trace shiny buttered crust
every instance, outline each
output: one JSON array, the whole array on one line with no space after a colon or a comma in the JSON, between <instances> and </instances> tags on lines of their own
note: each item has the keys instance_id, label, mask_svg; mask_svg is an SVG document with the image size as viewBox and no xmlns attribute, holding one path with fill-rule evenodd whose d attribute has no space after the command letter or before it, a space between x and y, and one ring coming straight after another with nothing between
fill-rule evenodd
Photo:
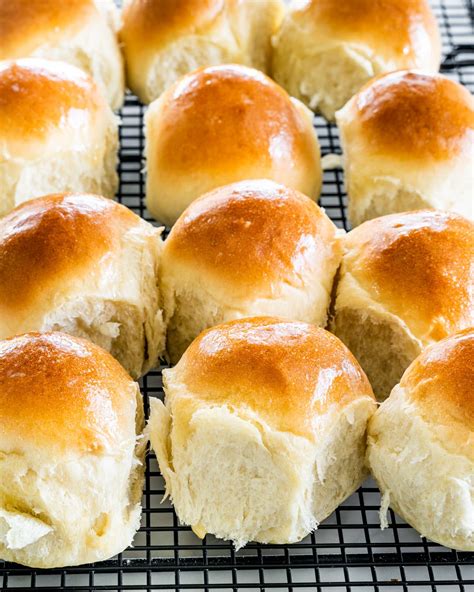
<instances>
[{"instance_id":1,"label":"shiny buttered crust","mask_svg":"<svg viewBox=\"0 0 474 592\"><path fill-rule=\"evenodd\" d=\"M344 154L349 200L349 214L353 223L358 224L368 218L403 210L430 207L455 211L472 219L474 215L473 195L474 189L474 174L471 164L474 147L474 99L465 87L443 76L414 71L403 71L381 76L368 84L345 105L337 114Z\"/></svg>"},{"instance_id":2,"label":"shiny buttered crust","mask_svg":"<svg viewBox=\"0 0 474 592\"><path fill-rule=\"evenodd\" d=\"M182 76L198 68L226 63L242 63L266 72L270 67L271 39L282 19L284 10L281 0L172 0L125 0L122 16L122 26L120 34L126 60L128 85L143 102L148 103L155 99Z\"/></svg>"},{"instance_id":3,"label":"shiny buttered crust","mask_svg":"<svg viewBox=\"0 0 474 592\"><path fill-rule=\"evenodd\" d=\"M62 62L38 59L23 59L14 61L6 61L0 64L0 134L1 142L0 163L8 159L41 157L45 150L53 152L65 147L72 141L80 141L80 137L90 137L92 129L100 134L102 120L109 111L105 102L91 78L79 69Z\"/></svg>"},{"instance_id":4,"label":"shiny buttered crust","mask_svg":"<svg viewBox=\"0 0 474 592\"><path fill-rule=\"evenodd\" d=\"M363 153L366 158L381 154L388 158L396 158L402 161L410 161L417 165L434 164L448 160L461 154L472 155L474 128L474 98L464 86L444 76L414 71L402 71L381 76L372 81L356 94L338 114L338 122L343 131L347 146Z\"/></svg>"},{"instance_id":5,"label":"shiny buttered crust","mask_svg":"<svg viewBox=\"0 0 474 592\"><path fill-rule=\"evenodd\" d=\"M118 135L117 120L91 78L81 70L63 62L31 58L0 63L0 184L2 191L0 198L0 216L8 212L18 204L30 198L59 191L82 191L99 193L109 197L114 196L118 181L116 166Z\"/></svg>"},{"instance_id":6,"label":"shiny buttered crust","mask_svg":"<svg viewBox=\"0 0 474 592\"><path fill-rule=\"evenodd\" d=\"M321 184L321 172L319 146L312 124L312 118L308 111L265 75L253 69L236 65L227 65L199 70L184 77L149 107L146 117L147 206L154 217L167 224L174 223L187 206L199 196L217 187L240 180L264 178L280 182L313 198L318 198Z\"/></svg>"},{"instance_id":7,"label":"shiny buttered crust","mask_svg":"<svg viewBox=\"0 0 474 592\"><path fill-rule=\"evenodd\" d=\"M326 215L312 200L300 193L271 181L257 180L241 182L219 188L194 201L179 218L165 242L162 260L162 290L165 297L165 313L170 322L168 336L168 349L173 361L202 330L215 324L216 316L221 321L260 314L277 314L325 326L333 281L342 255L342 245L335 226ZM190 320L194 319L193 310L201 321L190 326Z\"/></svg>"},{"instance_id":8,"label":"shiny buttered crust","mask_svg":"<svg viewBox=\"0 0 474 592\"><path fill-rule=\"evenodd\" d=\"M194 341L175 368L164 371L166 407L157 400L153 403L149 431L167 486L180 519L201 536L208 532L234 541L239 548L251 540L269 543L285 543L300 540L356 489L365 476L364 457L366 423L376 407L370 385L354 358L336 337L312 325L267 317L258 317L221 324L203 333Z\"/></svg>"},{"instance_id":9,"label":"shiny buttered crust","mask_svg":"<svg viewBox=\"0 0 474 592\"><path fill-rule=\"evenodd\" d=\"M410 68L421 68L434 72L438 71L441 57L440 36L436 21L427 0L346 0L342 3L338 0L294 0L274 41L275 48L273 66L274 78L294 96L298 97L313 108L322 111L325 116L332 120L335 110L341 107L364 83L377 74Z\"/></svg>"},{"instance_id":10,"label":"shiny buttered crust","mask_svg":"<svg viewBox=\"0 0 474 592\"><path fill-rule=\"evenodd\" d=\"M90 338L110 351L137 377L156 362L164 342L164 327L159 306L158 283L158 271L161 248L160 230L154 228L122 205L99 196L82 194L57 194L28 201L0 220L0 338L34 330L60 329L81 336Z\"/></svg>"},{"instance_id":11,"label":"shiny buttered crust","mask_svg":"<svg viewBox=\"0 0 474 592\"><path fill-rule=\"evenodd\" d=\"M95 79L102 92L114 109L120 107L123 101L124 89L124 71L123 62L117 38L118 12L112 0L44 0L33 2L29 0L0 0L0 60L8 60L27 57L34 57L58 60L63 60L82 69Z\"/></svg>"},{"instance_id":12,"label":"shiny buttered crust","mask_svg":"<svg viewBox=\"0 0 474 592\"><path fill-rule=\"evenodd\" d=\"M470 329L451 336L425 350L410 366L388 400L381 406L369 424L368 462L384 496L385 505L389 505L423 535L439 543L459 550L474 551L474 421L474 330Z\"/></svg>"},{"instance_id":13,"label":"shiny buttered crust","mask_svg":"<svg viewBox=\"0 0 474 592\"><path fill-rule=\"evenodd\" d=\"M453 213L430 210L423 210L386 216L369 221L351 231L344 239L345 252L341 269L336 308L350 305L351 293L363 292L367 309L378 305L385 310L386 316L392 315L400 319L414 337L425 346L441 339L456 331L472 326L474 321L474 223Z\"/></svg>"},{"instance_id":14,"label":"shiny buttered crust","mask_svg":"<svg viewBox=\"0 0 474 592\"><path fill-rule=\"evenodd\" d=\"M0 558L34 567L54 567L72 565L107 559L124 549L131 541L139 525L142 477L143 446L140 441L143 419L143 407L138 387L115 360L107 352L88 342L60 333L30 333L0 342L0 447L3 453L0 468Z\"/></svg>"},{"instance_id":15,"label":"shiny buttered crust","mask_svg":"<svg viewBox=\"0 0 474 592\"><path fill-rule=\"evenodd\" d=\"M456 214L433 210L421 210L375 218L352 230L344 239L344 254L338 277L335 302L332 308L330 328L347 346L357 358L368 377L378 399L383 400L388 397L393 387L399 382L404 371L426 346L442 339L452 333L474 325L474 223Z\"/></svg>"}]
</instances>

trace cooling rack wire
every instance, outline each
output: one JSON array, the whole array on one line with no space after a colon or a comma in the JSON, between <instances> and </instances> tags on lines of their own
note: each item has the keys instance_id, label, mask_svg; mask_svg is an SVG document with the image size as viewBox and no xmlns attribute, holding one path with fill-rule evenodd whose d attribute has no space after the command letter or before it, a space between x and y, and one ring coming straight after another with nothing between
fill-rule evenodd
<instances>
[{"instance_id":1,"label":"cooling rack wire","mask_svg":"<svg viewBox=\"0 0 474 592\"><path fill-rule=\"evenodd\" d=\"M0 590L35 591L115 591L274 592L303 590L341 592L474 592L474 554L453 551L426 541L390 510L390 527L382 532L379 528L378 513L380 497L374 483L369 480L322 524L317 531L298 544L265 546L252 543L237 553L229 543L207 536L202 542L186 527L180 525L169 502L160 503L165 488L153 455L147 458L142 525L132 547L112 560L94 565L45 571L28 569L0 561ZM442 32L444 58L442 71L474 91L474 56L473 3L460 0L436 0L433 4ZM119 169L121 183L118 199L147 220L152 221L144 206L144 180L142 170L144 108L133 95L128 95L122 113L120 160ZM337 225L347 230L346 197L341 170L326 171L320 204ZM317 116L315 124L323 155L341 152L337 128ZM161 371L152 371L141 380L147 411L149 398L162 396Z\"/></svg>"}]
</instances>

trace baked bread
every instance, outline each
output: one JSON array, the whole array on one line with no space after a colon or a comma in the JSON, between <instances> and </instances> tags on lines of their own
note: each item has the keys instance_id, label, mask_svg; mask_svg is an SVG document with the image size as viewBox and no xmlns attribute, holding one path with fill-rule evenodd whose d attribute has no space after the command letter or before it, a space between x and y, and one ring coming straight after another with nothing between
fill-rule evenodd
<instances>
[{"instance_id":1,"label":"baked bread","mask_svg":"<svg viewBox=\"0 0 474 592\"><path fill-rule=\"evenodd\" d=\"M173 363L177 362L186 348L201 331L224 321L248 316L275 315L325 326L333 281L342 256L342 245L335 226L321 209L312 201L301 193L270 181L255 180L241 182L219 188L194 201L177 221L164 244L160 281L168 330L167 337L167 351Z\"/></svg>"},{"instance_id":2,"label":"baked bread","mask_svg":"<svg viewBox=\"0 0 474 592\"><path fill-rule=\"evenodd\" d=\"M30 333L0 342L0 448L2 452L0 467L0 559L38 568L49 568L83 564L107 559L128 547L140 523L144 452L142 399L137 385L108 353L89 342L60 333Z\"/></svg>"},{"instance_id":3,"label":"baked bread","mask_svg":"<svg viewBox=\"0 0 474 592\"><path fill-rule=\"evenodd\" d=\"M126 60L128 85L144 104L153 101L182 76L200 67L231 63L239 63L254 67L265 72L269 70L271 58L271 36L276 32L284 13L282 0L125 0L122 18L121 39Z\"/></svg>"},{"instance_id":4,"label":"baked bread","mask_svg":"<svg viewBox=\"0 0 474 592\"><path fill-rule=\"evenodd\" d=\"M363 88L337 115L344 155L346 183L349 199L349 216L353 225L381 215L422 208L433 208L455 211L473 220L474 214L474 99L466 88L452 80L439 75L405 71L392 73L378 78Z\"/></svg>"},{"instance_id":5,"label":"baked bread","mask_svg":"<svg viewBox=\"0 0 474 592\"><path fill-rule=\"evenodd\" d=\"M123 206L101 197L81 194L59 194L28 201L0 220L0 339L29 331L62 331L89 339L110 352L136 378L154 366L164 347L165 331L159 300L158 285L158 267L162 247L161 230L156 229Z\"/></svg>"},{"instance_id":6,"label":"baked bread","mask_svg":"<svg viewBox=\"0 0 474 592\"><path fill-rule=\"evenodd\" d=\"M251 540L266 543L290 543L298 541L308 534L360 485L366 475L364 460L367 422L376 407L369 383L354 358L338 339L326 331L309 324L266 317L233 321L219 325L204 332L193 342L176 367L163 371L167 406L157 399L151 399L151 417L148 429L166 484L166 491L171 497L180 520L190 525L198 536L203 537L208 533L233 541L238 549Z\"/></svg>"},{"instance_id":7,"label":"baked bread","mask_svg":"<svg viewBox=\"0 0 474 592\"><path fill-rule=\"evenodd\" d=\"M113 197L118 186L118 179L116 171L118 140L117 120L92 80L78 68L61 62L35 59L22 59L17 61L0 63L0 216L4 215L18 204L31 198L59 191L85 191Z\"/></svg>"},{"instance_id":8,"label":"baked bread","mask_svg":"<svg viewBox=\"0 0 474 592\"><path fill-rule=\"evenodd\" d=\"M427 348L410 366L387 400L381 406L369 424L368 462L383 494L382 525L386 523L384 512L389 505L424 536L446 546L463 551L474 551L474 329L470 328L447 338Z\"/></svg>"},{"instance_id":9,"label":"baked bread","mask_svg":"<svg viewBox=\"0 0 474 592\"><path fill-rule=\"evenodd\" d=\"M432 210L395 214L368 221L350 232L344 239L345 252L340 270L331 329L349 348L358 360L366 373L378 398L385 399L408 366L425 347L457 331L474 325L474 224L456 214Z\"/></svg>"},{"instance_id":10,"label":"baked bread","mask_svg":"<svg viewBox=\"0 0 474 592\"><path fill-rule=\"evenodd\" d=\"M293 0L288 12L274 41L273 73L276 80L293 96L297 97L314 110L321 112L328 119L333 121L335 112L339 109L369 80L375 75L402 69L419 68L434 72L438 72L441 56L441 46L438 25L427 0Z\"/></svg>"},{"instance_id":11,"label":"baked bread","mask_svg":"<svg viewBox=\"0 0 474 592\"><path fill-rule=\"evenodd\" d=\"M316 199L319 195L321 184L321 170L319 146L312 122L312 115L302 104L289 97L286 92L263 74L253 69L235 65L226 65L198 70L184 77L151 105L146 115L147 206L153 217L166 224L172 224L192 201L206 192L221 186L241 180L267 178L286 185Z\"/></svg>"},{"instance_id":12,"label":"baked bread","mask_svg":"<svg viewBox=\"0 0 474 592\"><path fill-rule=\"evenodd\" d=\"M117 38L119 14L113 0L0 0L0 60L9 60L27 57L43 58L64 61L80 68L94 78L100 90L115 110L122 105L124 94L124 70L123 61Z\"/></svg>"}]
</instances>

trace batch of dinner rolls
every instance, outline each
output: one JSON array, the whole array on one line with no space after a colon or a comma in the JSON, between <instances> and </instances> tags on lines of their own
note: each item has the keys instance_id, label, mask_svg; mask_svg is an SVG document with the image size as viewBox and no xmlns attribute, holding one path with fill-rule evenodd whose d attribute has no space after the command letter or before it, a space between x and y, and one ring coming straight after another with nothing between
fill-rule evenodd
<instances>
[{"instance_id":1,"label":"batch of dinner rolls","mask_svg":"<svg viewBox=\"0 0 474 592\"><path fill-rule=\"evenodd\" d=\"M308 535L372 474L381 490L381 527L387 527L389 507L427 538L457 550L474 551L474 99L465 87L438 73L441 57L439 30L427 0L294 0L285 5L282 0L125 0L120 11L111 0L0 0L0 559L42 569L106 560L130 546L140 523L146 447L151 444L179 519L202 538L209 533L243 547L247 542L294 543ZM118 114L127 87L146 105L144 149L146 206L155 226L114 200L118 187ZM352 231L339 230L318 204L324 167L343 166ZM344 155L322 160L313 119L316 112L338 126ZM147 424L137 380L161 362L170 364L163 372L165 400L151 399Z\"/></svg>"}]
</instances>

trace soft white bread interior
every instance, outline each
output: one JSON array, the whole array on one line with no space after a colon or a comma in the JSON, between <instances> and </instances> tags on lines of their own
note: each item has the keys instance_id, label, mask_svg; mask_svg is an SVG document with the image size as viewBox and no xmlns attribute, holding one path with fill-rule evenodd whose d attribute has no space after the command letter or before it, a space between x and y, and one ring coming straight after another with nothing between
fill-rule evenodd
<instances>
[{"instance_id":1,"label":"soft white bread interior","mask_svg":"<svg viewBox=\"0 0 474 592\"><path fill-rule=\"evenodd\" d=\"M271 58L271 38L278 28L284 13L282 0L126 0L122 16L121 40L123 44L127 70L127 83L132 90L145 104L153 101L182 76L198 68L228 63L238 63L254 67L265 72L269 70Z\"/></svg>"},{"instance_id":2,"label":"soft white bread interior","mask_svg":"<svg viewBox=\"0 0 474 592\"><path fill-rule=\"evenodd\" d=\"M292 543L306 536L361 484L366 475L364 460L367 422L375 409L375 401L368 381L354 358L338 339L326 331L309 324L266 317L231 321L205 331L190 346L176 367L163 371L167 406L157 399L152 399L149 434L166 482L166 489L182 522L191 525L195 533L202 538L208 533L233 541L238 548L250 541L266 543Z\"/></svg>"},{"instance_id":3,"label":"soft white bread interior","mask_svg":"<svg viewBox=\"0 0 474 592\"><path fill-rule=\"evenodd\" d=\"M164 347L165 332L158 289L159 262L162 248L161 232L121 205L102 197L82 194L59 194L28 201L0 220L0 339L29 331L42 331L58 330L89 339L109 351L135 378L154 366Z\"/></svg>"},{"instance_id":4,"label":"soft white bread interior","mask_svg":"<svg viewBox=\"0 0 474 592\"><path fill-rule=\"evenodd\" d=\"M432 210L424 210L386 216L366 222L349 233L344 240L345 252L339 274L331 329L349 348L358 360L366 373L378 398L386 398L407 367L423 348L457 331L474 325L474 223L456 214Z\"/></svg>"},{"instance_id":5,"label":"soft white bread interior","mask_svg":"<svg viewBox=\"0 0 474 592\"><path fill-rule=\"evenodd\" d=\"M82 564L107 559L129 546L140 523L144 452L143 425L143 405L138 386L108 353L89 342L60 333L39 334L31 333L0 342L0 559L38 568L48 568Z\"/></svg>"},{"instance_id":6,"label":"soft white bread interior","mask_svg":"<svg viewBox=\"0 0 474 592\"><path fill-rule=\"evenodd\" d=\"M342 256L342 245L336 227L325 214L312 200L300 193L270 180L244 181L219 188L203 196L190 205L176 222L164 244L160 277L160 284L167 324L167 351L174 364L196 336L204 329L225 321L250 316L273 315L312 323L325 327L333 281Z\"/></svg>"},{"instance_id":7,"label":"soft white bread interior","mask_svg":"<svg viewBox=\"0 0 474 592\"><path fill-rule=\"evenodd\" d=\"M441 56L440 36L435 18L429 6L428 0L315 0L294 0L274 40L273 76L293 96L297 97L314 110L321 112L328 119L333 121L335 112L342 107L358 89L375 75L400 69L419 68L434 72L438 72Z\"/></svg>"},{"instance_id":8,"label":"soft white bread interior","mask_svg":"<svg viewBox=\"0 0 474 592\"><path fill-rule=\"evenodd\" d=\"M442 76L412 71L404 71L381 76L367 85L336 114L343 148L346 184L349 198L349 216L353 226L377 216L414 209L431 208L453 211L472 219L474 218L474 99L466 88L454 81Z\"/></svg>"},{"instance_id":9,"label":"soft white bread interior","mask_svg":"<svg viewBox=\"0 0 474 592\"><path fill-rule=\"evenodd\" d=\"M385 505L389 505L422 535L446 546L465 551L474 551L474 328L451 336L427 348L410 366L387 400L381 406L369 423L368 462L383 494Z\"/></svg>"},{"instance_id":10,"label":"soft white bread interior","mask_svg":"<svg viewBox=\"0 0 474 592\"><path fill-rule=\"evenodd\" d=\"M123 61L117 38L119 14L113 0L43 0L39 1L25 0L0 0L0 60L8 60L27 57L43 58L63 61L78 67L94 78L103 95L114 109L118 108L122 105L124 94L124 70Z\"/></svg>"},{"instance_id":11,"label":"soft white bread interior","mask_svg":"<svg viewBox=\"0 0 474 592\"><path fill-rule=\"evenodd\" d=\"M23 59L0 64L0 216L4 215L18 204L30 198L61 191L84 191L114 197L118 184L116 169L118 142L118 127L116 118L92 79L76 67L61 62L35 59Z\"/></svg>"},{"instance_id":12,"label":"soft white bread interior","mask_svg":"<svg viewBox=\"0 0 474 592\"><path fill-rule=\"evenodd\" d=\"M227 184L247 179L270 179L297 190L315 199L319 196L321 184L321 170L319 144L312 124L312 114L300 103L290 98L287 93L261 72L244 66L226 65L198 70L184 77L151 105L146 115L147 206L152 215L162 223L172 224L192 201L208 191Z\"/></svg>"}]
</instances>

